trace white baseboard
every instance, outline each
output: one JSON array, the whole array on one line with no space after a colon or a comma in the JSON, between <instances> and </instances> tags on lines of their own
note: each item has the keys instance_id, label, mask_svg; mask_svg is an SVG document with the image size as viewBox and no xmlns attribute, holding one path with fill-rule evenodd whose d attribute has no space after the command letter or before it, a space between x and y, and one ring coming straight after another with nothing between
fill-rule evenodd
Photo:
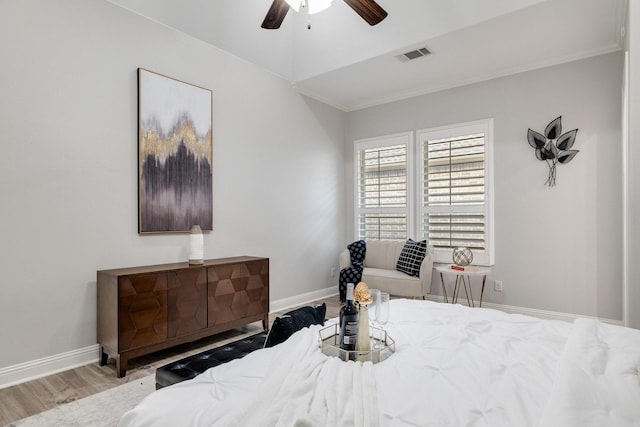
<instances>
[{"instance_id":1,"label":"white baseboard","mask_svg":"<svg viewBox=\"0 0 640 427\"><path fill-rule=\"evenodd\" d=\"M572 322L579 318L586 318L598 320L607 323L623 326L622 320L618 320L594 317L590 316L580 315L544 310L515 306L485 302L483 300L483 308L489 308L515 314L519 314L546 319L555 320L560 320ZM427 299L432 301L444 303L444 297L439 295L429 295ZM466 299L462 299L458 301L463 305L466 305ZM474 300L475 307L479 307L479 301Z\"/></svg>"},{"instance_id":2,"label":"white baseboard","mask_svg":"<svg viewBox=\"0 0 640 427\"><path fill-rule=\"evenodd\" d=\"M297 306L305 304L321 299L330 297L338 294L337 290L337 286L332 286L330 287L311 292L270 302L270 311L275 312L280 311Z\"/></svg>"},{"instance_id":3,"label":"white baseboard","mask_svg":"<svg viewBox=\"0 0 640 427\"><path fill-rule=\"evenodd\" d=\"M5 388L14 385L85 365L98 362L99 358L99 347L98 344L31 361L18 364L0 369L0 388ZM270 303L271 311L278 311L308 303L320 299L329 297L337 294L337 287L333 286L332 287L319 290L292 297L277 300Z\"/></svg>"},{"instance_id":4,"label":"white baseboard","mask_svg":"<svg viewBox=\"0 0 640 427\"><path fill-rule=\"evenodd\" d=\"M0 368L0 389L85 365L98 362L99 358L99 348L97 344L79 349L3 368ZM623 325L622 320L605 319L537 309L484 302L482 307L495 309L510 313L521 314L536 317L555 320L573 321L578 318L590 318L599 320L610 324ZM302 305L321 299L337 295L335 285L327 288L270 302L271 311L275 312ZM428 299L437 302L444 302L444 297L437 295L429 295ZM474 301L475 305L479 307L479 301Z\"/></svg>"},{"instance_id":5,"label":"white baseboard","mask_svg":"<svg viewBox=\"0 0 640 427\"><path fill-rule=\"evenodd\" d=\"M99 347L97 344L91 346L23 363L18 364L4 368L0 368L0 388L3 388L46 376L92 363L97 362L99 358Z\"/></svg>"}]
</instances>

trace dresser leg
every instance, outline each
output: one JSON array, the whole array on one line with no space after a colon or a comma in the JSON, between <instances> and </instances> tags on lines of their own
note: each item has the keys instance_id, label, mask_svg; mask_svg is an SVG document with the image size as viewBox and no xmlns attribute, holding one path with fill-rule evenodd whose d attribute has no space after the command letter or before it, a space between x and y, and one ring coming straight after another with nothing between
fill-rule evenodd
<instances>
[{"instance_id":1,"label":"dresser leg","mask_svg":"<svg viewBox=\"0 0 640 427\"><path fill-rule=\"evenodd\" d=\"M269 315L270 314L266 313L262 321L263 327L264 330L267 331L269 330Z\"/></svg>"},{"instance_id":2,"label":"dresser leg","mask_svg":"<svg viewBox=\"0 0 640 427\"><path fill-rule=\"evenodd\" d=\"M126 375L126 371L128 362L127 358L120 355L117 355L115 359L116 359L116 369L117 377L120 378L124 377Z\"/></svg>"},{"instance_id":3,"label":"dresser leg","mask_svg":"<svg viewBox=\"0 0 640 427\"><path fill-rule=\"evenodd\" d=\"M107 365L108 359L108 355L105 351L104 346L100 345L100 357L99 364L100 366L104 366Z\"/></svg>"}]
</instances>

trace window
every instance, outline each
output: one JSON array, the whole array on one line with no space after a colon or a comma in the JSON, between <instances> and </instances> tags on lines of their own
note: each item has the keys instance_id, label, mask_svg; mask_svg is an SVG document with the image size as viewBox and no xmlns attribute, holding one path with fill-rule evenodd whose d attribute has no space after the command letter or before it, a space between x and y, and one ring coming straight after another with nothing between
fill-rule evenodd
<instances>
[{"instance_id":1,"label":"window","mask_svg":"<svg viewBox=\"0 0 640 427\"><path fill-rule=\"evenodd\" d=\"M434 248L434 261L451 262L452 249L459 246L464 246L472 249L474 256L474 264L493 265L492 229L492 176L491 172L492 120L427 130L417 131L417 139L422 164L419 172L420 202L420 233Z\"/></svg>"},{"instance_id":2,"label":"window","mask_svg":"<svg viewBox=\"0 0 640 427\"><path fill-rule=\"evenodd\" d=\"M434 249L434 261L450 263L453 247L464 246L471 248L474 255L474 265L493 265L493 231L492 170L493 120L480 121L417 131L414 142L413 132L355 141L355 229L356 239L375 240L405 240L410 237L427 240Z\"/></svg>"},{"instance_id":3,"label":"window","mask_svg":"<svg viewBox=\"0 0 640 427\"><path fill-rule=\"evenodd\" d=\"M379 240L403 240L408 239L410 219L408 207L410 194L409 181L409 150L411 137L411 133L407 133L378 138L356 141L355 150L357 198L356 207L356 234L358 239Z\"/></svg>"}]
</instances>

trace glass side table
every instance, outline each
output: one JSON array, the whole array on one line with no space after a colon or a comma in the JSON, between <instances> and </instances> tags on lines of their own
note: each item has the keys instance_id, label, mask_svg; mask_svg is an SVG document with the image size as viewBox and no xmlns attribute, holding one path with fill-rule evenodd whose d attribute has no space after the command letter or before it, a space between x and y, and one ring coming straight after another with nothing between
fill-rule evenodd
<instances>
[{"instance_id":1,"label":"glass side table","mask_svg":"<svg viewBox=\"0 0 640 427\"><path fill-rule=\"evenodd\" d=\"M451 264L449 265L438 266L434 268L440 275L445 302L449 303L444 276L447 275L455 275L455 279L451 303L453 304L457 303L461 285L464 288L467 301L469 307L475 307L471 287L471 278L476 276L482 278L479 306L481 307L487 277L491 272L491 268L478 266L463 266L464 270L453 269Z\"/></svg>"}]
</instances>

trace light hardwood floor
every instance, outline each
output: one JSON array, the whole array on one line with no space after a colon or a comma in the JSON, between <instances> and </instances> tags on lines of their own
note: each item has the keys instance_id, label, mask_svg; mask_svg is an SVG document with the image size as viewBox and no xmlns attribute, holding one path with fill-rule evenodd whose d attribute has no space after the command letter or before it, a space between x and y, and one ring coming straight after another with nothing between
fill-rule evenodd
<instances>
[{"instance_id":1,"label":"light hardwood floor","mask_svg":"<svg viewBox=\"0 0 640 427\"><path fill-rule=\"evenodd\" d=\"M115 363L112 359L107 366L99 366L98 362L74 369L2 389L0 389L0 426L50 409L58 405L74 401L144 377L154 373L157 368L174 361L257 333L262 329L260 321L249 325L194 342L169 349L131 360L125 378L116 378ZM339 297L335 296L310 303L309 305L327 303L327 318L337 317L340 309ZM270 324L278 316L289 310L270 313Z\"/></svg>"}]
</instances>

